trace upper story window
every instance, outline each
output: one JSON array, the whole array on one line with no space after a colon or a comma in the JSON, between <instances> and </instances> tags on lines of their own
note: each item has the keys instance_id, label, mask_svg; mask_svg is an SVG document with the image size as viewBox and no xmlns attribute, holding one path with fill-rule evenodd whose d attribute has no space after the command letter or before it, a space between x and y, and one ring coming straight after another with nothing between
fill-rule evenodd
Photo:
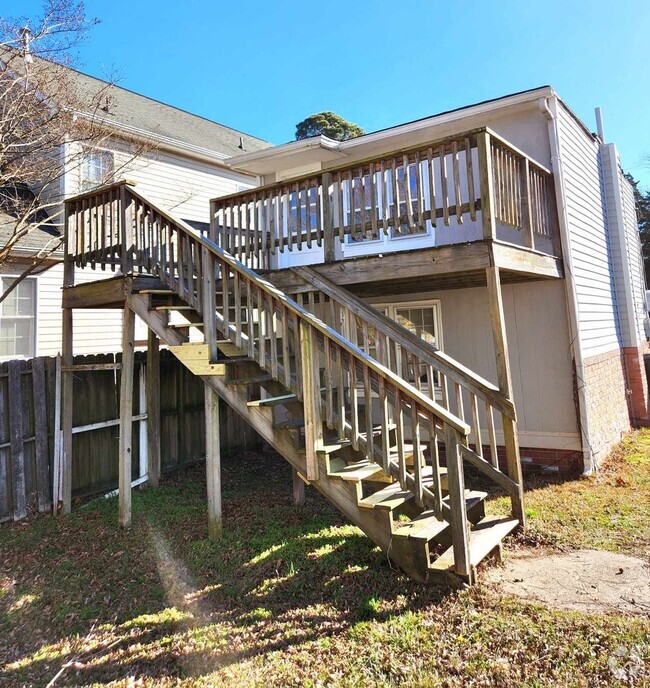
<instances>
[{"instance_id":1,"label":"upper story window","mask_svg":"<svg viewBox=\"0 0 650 688\"><path fill-rule=\"evenodd\" d=\"M37 280L33 278L26 278L0 304L0 358L5 359L34 357L35 353L36 289ZM0 278L2 294L10 287L15 278L7 277Z\"/></svg>"},{"instance_id":2,"label":"upper story window","mask_svg":"<svg viewBox=\"0 0 650 688\"><path fill-rule=\"evenodd\" d=\"M93 151L87 151L83 156L81 164L80 177L80 188L81 192L86 192L104 184L109 183L113 180L114 166L114 156L113 152L104 150L95 150Z\"/></svg>"}]
</instances>

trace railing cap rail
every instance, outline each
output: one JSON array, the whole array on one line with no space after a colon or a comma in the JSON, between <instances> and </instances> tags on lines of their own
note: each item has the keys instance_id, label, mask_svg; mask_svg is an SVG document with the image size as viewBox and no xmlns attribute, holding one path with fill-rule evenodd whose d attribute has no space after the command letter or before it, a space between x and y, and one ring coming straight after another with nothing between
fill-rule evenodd
<instances>
[{"instance_id":1,"label":"railing cap rail","mask_svg":"<svg viewBox=\"0 0 650 688\"><path fill-rule=\"evenodd\" d=\"M123 178L121 180L111 183L103 185L91 190L65 199L64 204L72 203L91 198L101 193L102 194L115 190L123 186L136 187L138 182L130 179Z\"/></svg>"}]
</instances>

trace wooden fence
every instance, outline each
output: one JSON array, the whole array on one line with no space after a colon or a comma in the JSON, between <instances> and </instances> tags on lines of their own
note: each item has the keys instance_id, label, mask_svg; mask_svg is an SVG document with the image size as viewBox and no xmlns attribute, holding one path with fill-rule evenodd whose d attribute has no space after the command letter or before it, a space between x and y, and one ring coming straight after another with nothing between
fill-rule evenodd
<instances>
[{"instance_id":1,"label":"wooden fence","mask_svg":"<svg viewBox=\"0 0 650 688\"><path fill-rule=\"evenodd\" d=\"M57 396L57 358L40 357L35 359L10 361L0 364L0 521L19 520L34 511L48 512L52 509L53 486L56 482L55 447ZM117 488L120 370L116 368L92 371L75 371L73 392L74 402L73 429L72 480L73 499L80 499L107 492ZM170 352L163 350L160 357L161 443L161 462L163 472L203 459L205 455L204 389L202 381L187 370ZM138 352L136 356L136 379L139 383L134 386L134 406L133 481L146 480L146 401L144 395L145 354ZM261 440L254 430L229 407L222 402L221 421L221 442L224 453L244 448L260 448ZM74 365L120 362L120 354L75 356Z\"/></svg>"}]
</instances>

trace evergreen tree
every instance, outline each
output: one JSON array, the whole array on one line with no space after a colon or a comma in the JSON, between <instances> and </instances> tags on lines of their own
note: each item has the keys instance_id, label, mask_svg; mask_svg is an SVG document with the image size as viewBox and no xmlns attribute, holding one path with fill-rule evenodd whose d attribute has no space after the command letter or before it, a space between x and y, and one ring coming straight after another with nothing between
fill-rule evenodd
<instances>
[{"instance_id":1,"label":"evergreen tree","mask_svg":"<svg viewBox=\"0 0 650 688\"><path fill-rule=\"evenodd\" d=\"M296 125L296 140L299 140L322 134L334 140L343 141L363 135L366 132L358 126L349 122L331 111L327 111L311 115Z\"/></svg>"}]
</instances>

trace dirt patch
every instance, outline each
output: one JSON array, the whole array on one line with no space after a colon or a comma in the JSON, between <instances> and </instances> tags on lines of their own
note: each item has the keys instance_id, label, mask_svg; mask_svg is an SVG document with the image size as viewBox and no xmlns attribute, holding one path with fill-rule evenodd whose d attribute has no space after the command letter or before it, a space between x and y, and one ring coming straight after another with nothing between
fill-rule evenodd
<instances>
[{"instance_id":1,"label":"dirt patch","mask_svg":"<svg viewBox=\"0 0 650 688\"><path fill-rule=\"evenodd\" d=\"M544 603L557 608L596 613L603 613L614 611L639 615L650 615L650 566L640 559L611 552L591 550L579 550L574 552L542 556L538 553L517 553L507 560L503 567L492 569L485 574L484 581L496 583L503 593Z\"/></svg>"}]
</instances>

